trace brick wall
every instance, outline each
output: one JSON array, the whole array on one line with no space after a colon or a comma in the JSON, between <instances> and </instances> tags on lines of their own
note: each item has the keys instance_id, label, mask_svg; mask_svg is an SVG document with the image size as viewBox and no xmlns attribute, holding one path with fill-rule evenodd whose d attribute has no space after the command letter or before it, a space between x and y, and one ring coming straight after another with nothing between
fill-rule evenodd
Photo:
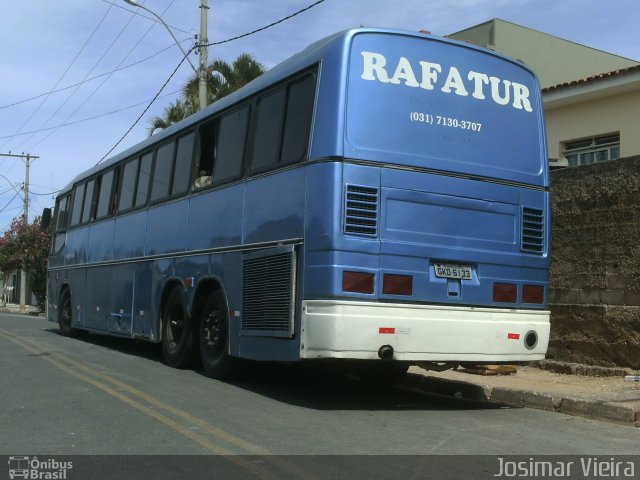
<instances>
[{"instance_id":1,"label":"brick wall","mask_svg":"<svg viewBox=\"0 0 640 480\"><path fill-rule=\"evenodd\" d=\"M553 359L608 366L622 366L640 369L640 156L575 168L557 170L552 173L553 213L551 285L550 294L552 331L548 357Z\"/></svg>"}]
</instances>

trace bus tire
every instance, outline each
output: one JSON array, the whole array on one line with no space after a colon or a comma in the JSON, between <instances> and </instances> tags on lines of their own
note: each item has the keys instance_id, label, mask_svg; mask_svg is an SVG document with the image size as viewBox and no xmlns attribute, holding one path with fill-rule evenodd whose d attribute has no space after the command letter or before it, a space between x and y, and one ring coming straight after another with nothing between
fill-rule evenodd
<instances>
[{"instance_id":1,"label":"bus tire","mask_svg":"<svg viewBox=\"0 0 640 480\"><path fill-rule=\"evenodd\" d=\"M65 288L61 294L58 306L58 322L60 334L66 336L73 336L76 334L76 330L72 326L72 317L73 309L71 299L71 294L69 288Z\"/></svg>"},{"instance_id":2,"label":"bus tire","mask_svg":"<svg viewBox=\"0 0 640 480\"><path fill-rule=\"evenodd\" d=\"M167 298L163 311L162 318L162 346L164 359L168 365L177 368L186 368L194 365L196 346L190 316L188 312L185 293L181 287L175 287L171 292Z\"/></svg>"},{"instance_id":3,"label":"bus tire","mask_svg":"<svg viewBox=\"0 0 640 480\"><path fill-rule=\"evenodd\" d=\"M240 359L233 357L229 354L229 321L227 305L223 293L218 290L209 295L201 312L199 324L199 346L202 364L204 370L207 376L217 379L229 379L240 374Z\"/></svg>"}]
</instances>

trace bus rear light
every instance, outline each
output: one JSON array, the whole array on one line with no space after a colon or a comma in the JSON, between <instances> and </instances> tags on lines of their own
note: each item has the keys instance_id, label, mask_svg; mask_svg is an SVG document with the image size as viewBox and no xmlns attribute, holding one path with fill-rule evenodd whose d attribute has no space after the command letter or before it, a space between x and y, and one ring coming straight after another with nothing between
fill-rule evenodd
<instances>
[{"instance_id":1,"label":"bus rear light","mask_svg":"<svg viewBox=\"0 0 640 480\"><path fill-rule=\"evenodd\" d=\"M371 273L343 271L343 282L342 287L343 291L357 293L372 294L374 290L374 274Z\"/></svg>"},{"instance_id":2,"label":"bus rear light","mask_svg":"<svg viewBox=\"0 0 640 480\"><path fill-rule=\"evenodd\" d=\"M383 293L391 295L402 295L411 296L413 292L413 277L408 275L385 274L383 278Z\"/></svg>"},{"instance_id":3,"label":"bus rear light","mask_svg":"<svg viewBox=\"0 0 640 480\"><path fill-rule=\"evenodd\" d=\"M510 303L517 303L517 285L513 284L494 283L493 290L493 299L495 302Z\"/></svg>"},{"instance_id":4,"label":"bus rear light","mask_svg":"<svg viewBox=\"0 0 640 480\"><path fill-rule=\"evenodd\" d=\"M523 303L534 304L544 304L544 286L524 285L523 290Z\"/></svg>"}]
</instances>

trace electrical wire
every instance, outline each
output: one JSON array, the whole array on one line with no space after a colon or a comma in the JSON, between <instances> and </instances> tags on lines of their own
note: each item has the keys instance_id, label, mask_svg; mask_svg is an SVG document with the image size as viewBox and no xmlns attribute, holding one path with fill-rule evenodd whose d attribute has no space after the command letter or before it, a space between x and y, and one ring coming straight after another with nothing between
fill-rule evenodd
<instances>
[{"instance_id":1,"label":"electrical wire","mask_svg":"<svg viewBox=\"0 0 640 480\"><path fill-rule=\"evenodd\" d=\"M104 113L67 123L28 132L24 132L16 135L9 135L4 137L0 137L0 140L14 136L19 136L46 131L62 127L66 127L93 120L106 116L121 112L142 105L147 104L150 100L144 101L139 103ZM181 90L177 90L166 94L157 98L162 98L177 94L181 92Z\"/></svg>"},{"instance_id":2,"label":"electrical wire","mask_svg":"<svg viewBox=\"0 0 640 480\"><path fill-rule=\"evenodd\" d=\"M96 164L97 165L104 161L111 152L118 146L137 124L144 115L155 101L160 95L162 91L177 72L180 67L184 62L187 58L187 56L197 47L192 47L187 53L181 60L157 93L154 97L148 104L139 116L124 134L111 148Z\"/></svg>"},{"instance_id":3,"label":"electrical wire","mask_svg":"<svg viewBox=\"0 0 640 480\"><path fill-rule=\"evenodd\" d=\"M1 210L0 208L0 213L4 212L17 196L18 196L19 192L20 191L16 191L15 195L9 201Z\"/></svg>"},{"instance_id":4,"label":"electrical wire","mask_svg":"<svg viewBox=\"0 0 640 480\"><path fill-rule=\"evenodd\" d=\"M115 3L111 2L107 0L102 0L103 2L116 7L124 10L128 12L133 13L136 15L152 21L157 24L161 23L156 18L150 17L140 13L136 10L132 10ZM172 25L167 25L172 29L192 36L192 32L188 32ZM164 10L166 11L171 5Z\"/></svg>"},{"instance_id":5,"label":"electrical wire","mask_svg":"<svg viewBox=\"0 0 640 480\"><path fill-rule=\"evenodd\" d=\"M69 65L67 67L54 86L31 114L15 132L14 136L22 131L22 130L35 115L53 92L58 86L64 77L79 58L81 53L82 53L98 30L108 15L108 14L112 7L109 7L89 37L85 42ZM6 145L9 140L6 140L2 146Z\"/></svg>"},{"instance_id":6,"label":"electrical wire","mask_svg":"<svg viewBox=\"0 0 640 480\"><path fill-rule=\"evenodd\" d=\"M145 109L120 139L116 143L96 164L97 165L104 161L111 152L118 146L137 124L144 115L159 96L162 91L173 77L187 57L198 46L196 45L190 49L177 66ZM230 42L242 38L244 38L272 27L292 18L324 2L326 0L319 0L314 3L302 9L297 11L292 14L277 21L255 30L226 40L207 44L207 46L219 45L221 44Z\"/></svg>"},{"instance_id":7,"label":"electrical wire","mask_svg":"<svg viewBox=\"0 0 640 480\"><path fill-rule=\"evenodd\" d=\"M284 22L298 15L307 11L324 2L326 0L319 0L314 3L302 9L297 11L290 15L272 23L247 33L218 42L208 43L207 46L212 46L219 45L247 37L256 33L260 32Z\"/></svg>"},{"instance_id":8,"label":"electrical wire","mask_svg":"<svg viewBox=\"0 0 640 480\"><path fill-rule=\"evenodd\" d=\"M18 101L13 103L0 106L0 110L19 105L51 94L67 90L102 77L133 67L152 59L170 49L175 47L175 42L172 42L170 45L163 49L148 57L105 73L94 76L80 82L44 93ZM193 40L190 38L182 40L178 43L182 43Z\"/></svg>"},{"instance_id":9,"label":"electrical wire","mask_svg":"<svg viewBox=\"0 0 640 480\"><path fill-rule=\"evenodd\" d=\"M64 119L62 123L65 123L71 119L99 90L112 76L114 72L112 71L85 99L79 106ZM155 22L147 29L137 42L124 56L116 66L116 68L120 67L124 62L141 43L144 38L149 34L155 25ZM133 19L132 17L123 28L98 62L94 65L94 69L106 55L111 48L116 42L129 25ZM37 142L30 147L30 149L34 149L57 131L57 129L54 129ZM160 15L161 18L166 12L176 1L172 0ZM77 87L67 100L80 88ZM51 119L60 110L61 106L52 116ZM87 75L87 76L91 73L92 69Z\"/></svg>"}]
</instances>

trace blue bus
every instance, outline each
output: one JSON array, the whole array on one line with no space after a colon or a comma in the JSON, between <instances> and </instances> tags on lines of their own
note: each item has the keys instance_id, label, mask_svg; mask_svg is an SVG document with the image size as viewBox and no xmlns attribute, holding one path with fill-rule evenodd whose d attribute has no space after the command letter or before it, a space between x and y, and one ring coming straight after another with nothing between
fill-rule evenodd
<instances>
[{"instance_id":1,"label":"blue bus","mask_svg":"<svg viewBox=\"0 0 640 480\"><path fill-rule=\"evenodd\" d=\"M82 330L161 343L166 363L177 368L200 362L208 375L221 379L236 374L243 360L322 363L345 364L374 377L400 376L412 363L439 369L462 363L509 363L544 359L549 339L548 276L550 261L550 190L540 86L533 72L520 62L474 45L420 33L366 28L342 32L316 42L236 92L76 177L58 194L48 278L48 317L66 335Z\"/></svg>"}]
</instances>

